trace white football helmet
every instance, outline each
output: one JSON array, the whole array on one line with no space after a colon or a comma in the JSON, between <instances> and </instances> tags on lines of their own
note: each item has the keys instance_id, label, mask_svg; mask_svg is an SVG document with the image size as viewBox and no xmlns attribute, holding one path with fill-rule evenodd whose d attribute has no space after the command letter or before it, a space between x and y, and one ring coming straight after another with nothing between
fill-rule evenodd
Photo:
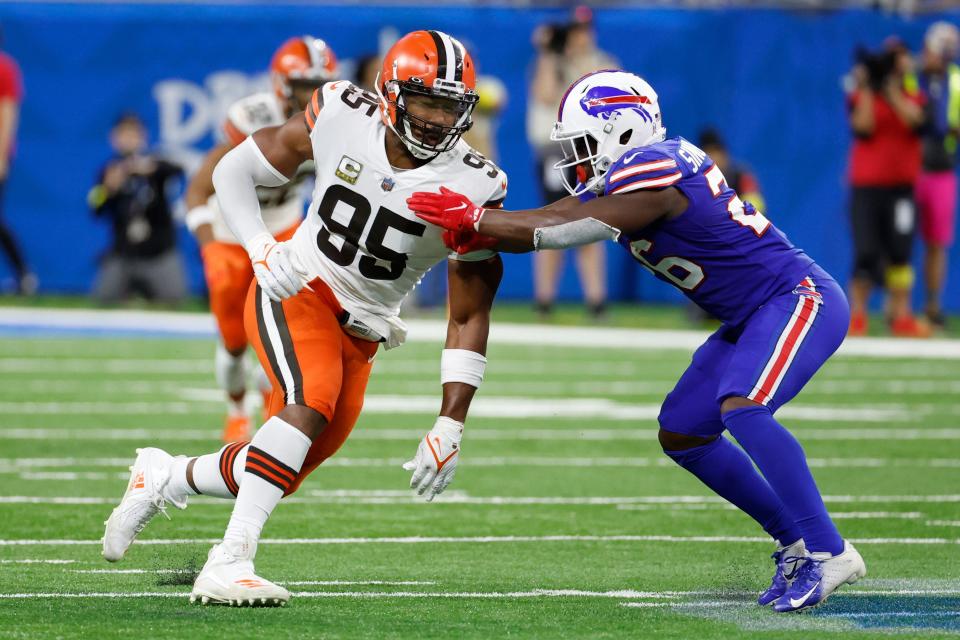
<instances>
[{"instance_id":1,"label":"white football helmet","mask_svg":"<svg viewBox=\"0 0 960 640\"><path fill-rule=\"evenodd\" d=\"M666 130L662 123L657 94L649 84L637 75L619 70L601 70L583 76L571 85L562 98L551 138L563 147L565 157L554 165L554 169L560 171L564 186L571 195L578 196L586 192L603 193L607 171L621 155L630 149L663 141L666 136ZM593 170L593 176L589 178L583 166L588 161ZM571 167L576 167L576 182L569 176Z\"/></svg>"}]
</instances>

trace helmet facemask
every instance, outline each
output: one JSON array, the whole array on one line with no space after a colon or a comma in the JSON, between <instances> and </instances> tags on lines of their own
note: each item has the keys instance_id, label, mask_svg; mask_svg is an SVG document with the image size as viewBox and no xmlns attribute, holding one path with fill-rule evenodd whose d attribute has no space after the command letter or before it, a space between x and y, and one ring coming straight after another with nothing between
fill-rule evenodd
<instances>
[{"instance_id":1,"label":"helmet facemask","mask_svg":"<svg viewBox=\"0 0 960 640\"><path fill-rule=\"evenodd\" d=\"M550 138L559 143L564 153L564 157L552 166L559 172L564 187L572 196L579 196L589 192L602 194L605 186L605 176L613 162L611 158L598 152L600 142L594 132L586 130L563 132L561 123L556 123ZM587 174L586 165L592 169L592 175Z\"/></svg>"},{"instance_id":2,"label":"helmet facemask","mask_svg":"<svg viewBox=\"0 0 960 640\"><path fill-rule=\"evenodd\" d=\"M389 80L383 84L388 97L383 96L379 75L376 84L378 96L387 107L386 112L395 114L393 118L387 117L385 122L398 136L412 155L421 160L428 160L453 149L462 136L472 125L472 112L479 98L475 91L466 88L462 82L435 79L432 87L427 87L418 77L407 81ZM418 100L420 96L441 103L445 112L449 111L453 117L453 125L429 121L410 112L411 100Z\"/></svg>"},{"instance_id":3,"label":"helmet facemask","mask_svg":"<svg viewBox=\"0 0 960 640\"><path fill-rule=\"evenodd\" d=\"M659 122L659 112L653 120L652 133L639 129L620 113L613 113L607 120L598 122L599 127L565 132L561 122L556 122L550 139L560 143L565 157L554 165L554 169L560 171L564 187L571 195L578 196L588 192L602 195L606 186L606 175L616 160L630 149L663 141L666 131ZM588 176L585 165L590 165L593 176ZM571 181L571 174L576 175L576 182ZM570 171L571 166L575 168L575 173Z\"/></svg>"}]
</instances>

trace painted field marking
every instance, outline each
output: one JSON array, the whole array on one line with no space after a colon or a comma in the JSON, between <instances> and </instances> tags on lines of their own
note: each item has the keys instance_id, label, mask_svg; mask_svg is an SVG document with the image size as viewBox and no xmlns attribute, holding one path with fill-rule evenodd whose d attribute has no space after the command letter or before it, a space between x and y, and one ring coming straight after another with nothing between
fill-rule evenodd
<instances>
[{"instance_id":1,"label":"painted field marking","mask_svg":"<svg viewBox=\"0 0 960 640\"><path fill-rule=\"evenodd\" d=\"M15 560L9 559L0 559L0 564L54 564L58 565L75 563L78 561L71 559L19 559Z\"/></svg>"},{"instance_id":2,"label":"painted field marking","mask_svg":"<svg viewBox=\"0 0 960 640\"><path fill-rule=\"evenodd\" d=\"M81 441L116 441L165 442L200 441L211 443L219 441L220 432L216 429L190 429L158 427L153 429L135 428L130 429L85 427L58 428L8 427L0 429L0 440L44 440L51 439ZM520 441L531 440L580 441L653 441L655 433L646 429L590 429L568 428L544 429L489 429L473 425L468 436L474 440ZM818 429L802 428L790 430L799 440L821 441L852 441L884 439L890 441L931 441L960 440L960 428L945 428L932 427L923 429L911 428L878 428ZM423 436L422 427L408 428L362 428L351 433L351 440L417 441Z\"/></svg>"},{"instance_id":3,"label":"painted field marking","mask_svg":"<svg viewBox=\"0 0 960 640\"><path fill-rule=\"evenodd\" d=\"M0 458L0 473L16 473L26 480L105 479L115 477L108 472L48 471L27 471L27 469L70 468L109 468L126 469L132 462L134 458L99 458L53 457L49 458ZM656 467L673 468L676 463L664 456L648 457L487 456L483 457L470 457L468 462L471 467L501 467L520 466L569 468L616 467ZM922 458L832 457L828 458L807 458L809 466L817 468L874 468L887 469L892 467L921 468L960 468L960 458ZM389 468L402 465L408 459L400 457L370 458L333 457L323 462L325 467ZM126 478L128 474L124 472L116 476Z\"/></svg>"},{"instance_id":4,"label":"painted field marking","mask_svg":"<svg viewBox=\"0 0 960 640\"><path fill-rule=\"evenodd\" d=\"M719 593L708 593L701 591L676 592L638 591L629 589L601 591L574 589L531 589L533 590L508 592L494 591L304 591L292 593L295 597L313 598L449 598L504 599L549 598L601 598L639 600L650 600L655 602L622 603L623 606L662 606L701 607L754 606L751 601L725 600L708 600L671 602L680 598L707 595L743 598L752 598L753 592ZM0 594L0 599L57 598L144 598L148 597L187 598L190 592L48 592ZM913 592L889 591L862 591L844 590L842 595L855 596L900 595L951 595L960 594L958 590L917 591ZM924 612L879 612L871 615L902 615L906 613L924 616ZM960 615L960 611L941 612L947 615ZM842 617L857 614L827 614Z\"/></svg>"},{"instance_id":5,"label":"painted field marking","mask_svg":"<svg viewBox=\"0 0 960 640\"><path fill-rule=\"evenodd\" d=\"M727 502L719 496L664 495L656 496L472 496L461 490L451 490L437 497L435 504L512 506L553 505L614 506L645 505L707 505L728 506ZM308 490L305 496L296 495L284 499L285 504L372 504L419 505L423 500L406 489L396 490L354 491L350 490ZM823 495L824 502L842 504L955 503L960 502L960 494L930 494L923 495ZM31 496L14 495L0 497L0 504L101 505L112 505L118 502L118 497L94 496ZM195 497L190 501L194 504L230 504L226 499Z\"/></svg>"},{"instance_id":6,"label":"painted field marking","mask_svg":"<svg viewBox=\"0 0 960 640\"><path fill-rule=\"evenodd\" d=\"M31 329L39 331L117 331L128 333L139 331L153 335L215 336L213 317L207 313L69 309L10 308L0 309L0 327L11 329ZM492 323L490 337L491 344L605 348L621 350L673 349L691 351L701 344L710 333L696 330L663 330L602 327L561 327L549 325L505 323ZM960 359L960 341L940 339L926 340L915 339L854 338L845 340L838 354L849 356ZM441 344L447 332L447 323L441 320L411 319L408 323L408 341Z\"/></svg>"},{"instance_id":7,"label":"painted field marking","mask_svg":"<svg viewBox=\"0 0 960 640\"><path fill-rule=\"evenodd\" d=\"M662 535L549 535L545 536L479 536L445 537L414 536L400 537L359 537L263 539L259 544L272 545L355 545L378 544L455 544L474 543L479 544L500 543L553 542L644 542L697 543L710 542L733 543L770 543L770 538L758 536L684 536ZM927 538L917 537L889 538L851 538L852 542L860 544L947 545L960 545L960 538L947 538L937 537ZM101 545L102 541L98 539L0 539L0 546L76 546ZM214 538L183 538L179 539L149 539L137 540L134 544L146 546L196 544L217 544L222 540Z\"/></svg>"},{"instance_id":8,"label":"painted field marking","mask_svg":"<svg viewBox=\"0 0 960 640\"><path fill-rule=\"evenodd\" d=\"M655 420L660 412L660 404L627 404L603 398L554 398L495 396L484 396L471 403L471 416L491 418L554 418L567 419L598 418L621 421ZM0 415L66 414L71 415L109 415L218 414L223 412L221 392L199 394L189 390L182 393L183 401L0 401ZM909 421L919 417L917 408L902 404L872 405L858 406L786 406L778 413L787 419L834 422L842 421L870 422ZM435 414L438 398L434 395L388 395L368 394L364 399L364 414L410 415Z\"/></svg>"}]
</instances>

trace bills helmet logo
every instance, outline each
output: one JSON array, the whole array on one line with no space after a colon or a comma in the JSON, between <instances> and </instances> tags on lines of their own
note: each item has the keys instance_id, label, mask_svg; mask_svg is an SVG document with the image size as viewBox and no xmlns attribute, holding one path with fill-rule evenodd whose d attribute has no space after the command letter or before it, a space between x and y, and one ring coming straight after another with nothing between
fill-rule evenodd
<instances>
[{"instance_id":1,"label":"bills helmet logo","mask_svg":"<svg viewBox=\"0 0 960 640\"><path fill-rule=\"evenodd\" d=\"M609 119L611 115L622 110L627 109L637 112L646 122L652 122L653 118L650 114L642 105L651 104L651 100L647 97L637 94L625 93L623 89L607 86L598 86L592 88L581 97L580 104L584 111L590 115L605 120Z\"/></svg>"}]
</instances>

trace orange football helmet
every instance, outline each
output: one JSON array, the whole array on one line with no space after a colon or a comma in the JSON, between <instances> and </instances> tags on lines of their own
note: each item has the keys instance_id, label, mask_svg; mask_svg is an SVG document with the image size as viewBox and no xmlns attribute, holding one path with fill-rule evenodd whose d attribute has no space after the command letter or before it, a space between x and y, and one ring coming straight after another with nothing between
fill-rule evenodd
<instances>
[{"instance_id":1,"label":"orange football helmet","mask_svg":"<svg viewBox=\"0 0 960 640\"><path fill-rule=\"evenodd\" d=\"M376 87L385 124L400 137L411 154L420 159L430 159L441 153L451 150L472 124L472 112L479 99L475 90L476 76L474 64L470 55L459 41L443 32L422 30L409 33L394 44L384 57L382 68L377 78ZM445 111L448 107L455 117L454 125L429 121L411 114L408 109L408 99L412 96L424 96L442 99Z\"/></svg>"},{"instance_id":2,"label":"orange football helmet","mask_svg":"<svg viewBox=\"0 0 960 640\"><path fill-rule=\"evenodd\" d=\"M293 84L299 84L317 87L335 78L338 73L337 59L332 49L321 39L305 35L286 40L275 52L270 62L270 72L274 90L278 97L284 100L290 100L293 96Z\"/></svg>"}]
</instances>

